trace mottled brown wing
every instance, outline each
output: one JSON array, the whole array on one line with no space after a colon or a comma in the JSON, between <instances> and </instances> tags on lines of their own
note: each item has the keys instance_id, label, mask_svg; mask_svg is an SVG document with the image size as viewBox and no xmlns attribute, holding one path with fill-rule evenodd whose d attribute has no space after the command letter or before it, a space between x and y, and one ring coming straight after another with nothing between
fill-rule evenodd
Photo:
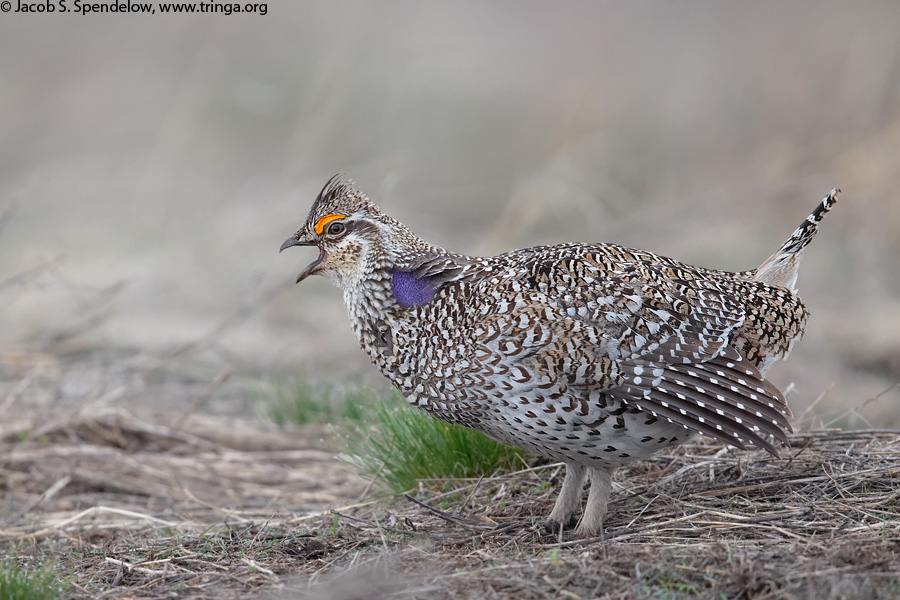
<instances>
[{"instance_id":1,"label":"mottled brown wing","mask_svg":"<svg viewBox=\"0 0 900 600\"><path fill-rule=\"evenodd\" d=\"M769 437L786 444L789 412L781 392L731 346L731 337L745 320L745 305L728 288L728 282L689 276L686 266L682 272L665 271L623 260L605 261L603 256L595 254L584 257L561 259L548 273L549 284L542 289L548 296L541 300L559 306L568 318L579 320L601 331L601 341L595 345L598 357L608 357L611 371L595 377L609 397L633 404L658 416L742 448L748 442L776 454ZM553 299L552 279L565 278L567 294ZM597 388L587 381L578 383L593 390Z\"/></svg>"}]
</instances>

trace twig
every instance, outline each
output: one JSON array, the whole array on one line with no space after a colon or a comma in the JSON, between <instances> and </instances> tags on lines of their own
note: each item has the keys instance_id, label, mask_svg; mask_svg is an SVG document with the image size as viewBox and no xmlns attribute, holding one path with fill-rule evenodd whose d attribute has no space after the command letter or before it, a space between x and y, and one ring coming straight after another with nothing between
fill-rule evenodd
<instances>
[{"instance_id":1,"label":"twig","mask_svg":"<svg viewBox=\"0 0 900 600\"><path fill-rule=\"evenodd\" d=\"M342 516L350 516L348 515L342 515L337 511L344 511L352 509L359 508L377 503L377 499L364 502L359 502L339 507L335 509L329 509L310 513L301 517L296 517L287 521L288 524L293 524L321 517L328 514L338 514Z\"/></svg>"},{"instance_id":2,"label":"twig","mask_svg":"<svg viewBox=\"0 0 900 600\"><path fill-rule=\"evenodd\" d=\"M70 293L88 314L73 324L66 326L47 335L44 340L46 345L59 344L100 326L108 315L111 309L112 300L125 289L125 282L117 282L105 287L97 292L90 298L86 298L77 287L66 279L56 265L52 264L48 268L48 272L55 277Z\"/></svg>"},{"instance_id":3,"label":"twig","mask_svg":"<svg viewBox=\"0 0 900 600\"><path fill-rule=\"evenodd\" d=\"M190 499L198 504L210 509L224 517L234 519L243 523L253 522L251 520L241 516L238 512L214 505L200 499L196 496L185 486L181 486L182 492Z\"/></svg>"},{"instance_id":4,"label":"twig","mask_svg":"<svg viewBox=\"0 0 900 600\"><path fill-rule=\"evenodd\" d=\"M460 507L458 513L461 513L464 508L469 505L475 494L479 486L483 482L484 477L482 475L473 487L469 495L464 503Z\"/></svg>"},{"instance_id":5,"label":"twig","mask_svg":"<svg viewBox=\"0 0 900 600\"><path fill-rule=\"evenodd\" d=\"M900 381L897 381L886 389L856 406L840 414L827 424L826 427L829 427L842 420L848 416L855 413L858 415L860 411L871 403L879 399L900 385Z\"/></svg>"},{"instance_id":6,"label":"twig","mask_svg":"<svg viewBox=\"0 0 900 600\"><path fill-rule=\"evenodd\" d=\"M104 561L117 566L129 572L136 572L156 576L162 576L166 574L165 570L159 571L133 565L127 562L109 557L105 557Z\"/></svg>"},{"instance_id":7,"label":"twig","mask_svg":"<svg viewBox=\"0 0 900 600\"><path fill-rule=\"evenodd\" d=\"M494 480L509 479L513 479L523 474L551 469L559 469L563 467L565 463L550 463L552 464L540 465L508 473L492 478ZM473 483L469 484L444 492L434 495L430 497L432 501L456 494L478 484L482 479L469 478ZM427 478L421 481L429 481ZM447 480L438 480L442 482Z\"/></svg>"},{"instance_id":8,"label":"twig","mask_svg":"<svg viewBox=\"0 0 900 600\"><path fill-rule=\"evenodd\" d=\"M343 519L357 522L374 529L383 529L390 532L415 536L432 536L432 534L411 530L404 530L380 525L377 521L373 522L365 519L333 510L331 513Z\"/></svg>"},{"instance_id":9,"label":"twig","mask_svg":"<svg viewBox=\"0 0 900 600\"><path fill-rule=\"evenodd\" d=\"M230 377L233 373L233 369L227 365L214 379L207 387L203 393L196 397L188 409L179 418L177 424L173 425L173 429L177 431L181 429L185 426L187 418L205 404L221 387Z\"/></svg>"},{"instance_id":10,"label":"twig","mask_svg":"<svg viewBox=\"0 0 900 600\"><path fill-rule=\"evenodd\" d=\"M18 514L16 516L13 520L17 520L34 509L42 503L50 499L71 482L72 478L70 475L65 475L57 481L40 495L38 499Z\"/></svg>"},{"instance_id":11,"label":"twig","mask_svg":"<svg viewBox=\"0 0 900 600\"><path fill-rule=\"evenodd\" d=\"M135 567L143 566L145 567L149 565L169 563L174 561L189 560L198 560L198 562L204 562L197 559L193 559L194 556L199 556L198 552L192 552L187 554L178 556L168 557L167 558L143 561L134 564ZM222 568L217 565L213 565L218 568Z\"/></svg>"},{"instance_id":12,"label":"twig","mask_svg":"<svg viewBox=\"0 0 900 600\"><path fill-rule=\"evenodd\" d=\"M834 382L830 383L818 396L795 420L798 423L802 422L806 417L826 396L829 391L835 386Z\"/></svg>"},{"instance_id":13,"label":"twig","mask_svg":"<svg viewBox=\"0 0 900 600\"><path fill-rule=\"evenodd\" d=\"M431 512L440 518L451 523L458 525L477 531L483 531L492 529L496 526L491 525L487 525L451 514L428 505L404 493L404 497L408 500Z\"/></svg>"},{"instance_id":14,"label":"twig","mask_svg":"<svg viewBox=\"0 0 900 600\"><path fill-rule=\"evenodd\" d=\"M96 506L84 510L56 524L28 534L17 536L16 540L24 540L42 536L48 533L59 531L65 527L86 517L91 516L97 513L109 513L134 518L140 520L145 520L160 526L175 527L176 523L167 521L138 512L123 509L101 506Z\"/></svg>"},{"instance_id":15,"label":"twig","mask_svg":"<svg viewBox=\"0 0 900 600\"><path fill-rule=\"evenodd\" d=\"M290 281L277 284L262 292L252 301L237 308L232 315L222 320L207 334L197 339L187 343L171 351L160 359L160 364L176 358L198 348L203 347L219 337L233 327L242 323L252 316L255 310L265 305L279 294L294 286Z\"/></svg>"},{"instance_id":16,"label":"twig","mask_svg":"<svg viewBox=\"0 0 900 600\"><path fill-rule=\"evenodd\" d=\"M626 528L631 528L637 520L641 518L643 515L650 507L654 502L656 500L661 496L657 495L652 498L646 504L642 509L626 526Z\"/></svg>"},{"instance_id":17,"label":"twig","mask_svg":"<svg viewBox=\"0 0 900 600\"><path fill-rule=\"evenodd\" d=\"M27 373L7 395L0 405L0 415L5 414L15 401L29 386L32 383L34 375L34 368L28 373Z\"/></svg>"},{"instance_id":18,"label":"twig","mask_svg":"<svg viewBox=\"0 0 900 600\"><path fill-rule=\"evenodd\" d=\"M383 528L379 522L376 517L375 523L385 552L389 552L389 549Z\"/></svg>"},{"instance_id":19,"label":"twig","mask_svg":"<svg viewBox=\"0 0 900 600\"><path fill-rule=\"evenodd\" d=\"M58 261L59 257L54 257L38 265L29 268L0 282L0 291L7 287L11 287L15 285L22 285L34 280Z\"/></svg>"},{"instance_id":20,"label":"twig","mask_svg":"<svg viewBox=\"0 0 900 600\"><path fill-rule=\"evenodd\" d=\"M900 467L896 466L883 466L865 470L842 473L834 476L829 475L825 476L805 477L794 479L789 474L775 477L765 482L746 485L694 492L691 496L699 496L703 497L727 495L768 487L775 482L785 483L793 485L804 483L812 483L837 478L858 477L865 474L881 473L887 470L896 470Z\"/></svg>"},{"instance_id":21,"label":"twig","mask_svg":"<svg viewBox=\"0 0 900 600\"><path fill-rule=\"evenodd\" d=\"M254 561L246 557L241 559L241 563L242 562L261 572L270 576L274 578L278 579L278 576L271 570L266 568L259 565Z\"/></svg>"},{"instance_id":22,"label":"twig","mask_svg":"<svg viewBox=\"0 0 900 600\"><path fill-rule=\"evenodd\" d=\"M367 496L367 495L375 483L378 479L385 466L383 461L381 465L374 475L370 480L362 492L357 499L360 500Z\"/></svg>"},{"instance_id":23,"label":"twig","mask_svg":"<svg viewBox=\"0 0 900 600\"><path fill-rule=\"evenodd\" d=\"M635 530L624 530L618 535L610 535L576 540L572 540L556 544L548 545L551 547L569 547L577 545L588 545L598 542L608 542L614 540L621 541L638 536L648 531L654 531L666 528L678 523L682 523L686 522L691 523L708 513L705 510L700 512L676 518L669 519L665 521L653 523L649 523Z\"/></svg>"}]
</instances>

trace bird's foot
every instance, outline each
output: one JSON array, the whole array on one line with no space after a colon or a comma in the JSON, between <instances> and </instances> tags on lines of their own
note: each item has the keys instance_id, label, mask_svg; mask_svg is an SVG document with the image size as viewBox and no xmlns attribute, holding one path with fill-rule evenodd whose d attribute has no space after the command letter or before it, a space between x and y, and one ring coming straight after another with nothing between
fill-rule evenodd
<instances>
[{"instance_id":1,"label":"bird's foot","mask_svg":"<svg viewBox=\"0 0 900 600\"><path fill-rule=\"evenodd\" d=\"M558 535L561 529L565 529L567 531L572 531L578 521L574 515L564 525L557 520L550 518L543 522L542 527L544 533L548 535Z\"/></svg>"}]
</instances>

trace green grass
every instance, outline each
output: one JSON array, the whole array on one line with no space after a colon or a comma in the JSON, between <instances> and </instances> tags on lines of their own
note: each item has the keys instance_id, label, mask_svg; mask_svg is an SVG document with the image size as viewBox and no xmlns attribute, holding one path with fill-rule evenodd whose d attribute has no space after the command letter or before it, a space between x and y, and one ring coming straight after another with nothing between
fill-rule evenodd
<instances>
[{"instance_id":1,"label":"green grass","mask_svg":"<svg viewBox=\"0 0 900 600\"><path fill-rule=\"evenodd\" d=\"M371 405L371 396L361 387L352 387L345 389L340 389L333 386L278 382L274 383L274 398L266 407L267 416L278 425L295 424L303 425L310 424L339 424L349 422L363 422L372 411Z\"/></svg>"},{"instance_id":2,"label":"green grass","mask_svg":"<svg viewBox=\"0 0 900 600\"><path fill-rule=\"evenodd\" d=\"M413 489L421 479L467 478L488 477L500 471L514 470L523 464L524 452L496 442L477 432L436 420L418 409L410 407L397 391L379 392L359 386L341 388L306 384L282 384L275 384L275 396L265 409L268 415L276 424L332 424L347 450L350 462L384 481L390 489L398 493Z\"/></svg>"},{"instance_id":3,"label":"green grass","mask_svg":"<svg viewBox=\"0 0 900 600\"><path fill-rule=\"evenodd\" d=\"M418 409L410 407L397 392L383 396L379 401L370 426L359 426L343 437L352 462L385 482L396 493L414 489L419 481L449 478L473 478L491 476L498 472L513 470L523 465L525 453L520 450L498 443L475 431L459 426L448 424L433 418Z\"/></svg>"},{"instance_id":4,"label":"green grass","mask_svg":"<svg viewBox=\"0 0 900 600\"><path fill-rule=\"evenodd\" d=\"M15 560L8 559L0 562L0 600L52 600L60 597L63 587L57 578L54 569L42 567L34 569L20 566Z\"/></svg>"}]
</instances>

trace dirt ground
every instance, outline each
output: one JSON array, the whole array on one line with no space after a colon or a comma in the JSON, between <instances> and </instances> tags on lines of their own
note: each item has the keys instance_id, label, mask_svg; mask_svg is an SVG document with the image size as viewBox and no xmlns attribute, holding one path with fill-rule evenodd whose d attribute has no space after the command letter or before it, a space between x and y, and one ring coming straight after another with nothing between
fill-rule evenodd
<instances>
[{"instance_id":1,"label":"dirt ground","mask_svg":"<svg viewBox=\"0 0 900 600\"><path fill-rule=\"evenodd\" d=\"M45 354L3 354L0 435L0 553L34 564L56 564L73 598L723 598L895 598L900 592L900 432L819 430L795 434L780 460L758 452L743 452L701 440L618 472L604 539L582 540L545 534L541 526L562 480L560 464L541 464L489 479L425 484L412 496L386 497L335 455L338 449L327 428L310 426L278 430L259 418L259 388L246 376L203 368L204 360L155 360L139 355L82 352L60 356ZM94 385L93 401L74 404L66 397Z\"/></svg>"}]
</instances>

